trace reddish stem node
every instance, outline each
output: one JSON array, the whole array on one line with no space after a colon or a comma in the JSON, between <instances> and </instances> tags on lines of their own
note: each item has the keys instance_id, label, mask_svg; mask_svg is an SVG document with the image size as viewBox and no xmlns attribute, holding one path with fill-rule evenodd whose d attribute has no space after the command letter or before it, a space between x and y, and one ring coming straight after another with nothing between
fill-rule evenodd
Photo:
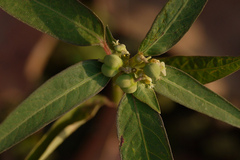
<instances>
[{"instance_id":1,"label":"reddish stem node","mask_svg":"<svg viewBox=\"0 0 240 160\"><path fill-rule=\"evenodd\" d=\"M112 53L107 43L105 42L107 41L102 41L101 46L102 46L104 50L107 55L111 55Z\"/></svg>"}]
</instances>

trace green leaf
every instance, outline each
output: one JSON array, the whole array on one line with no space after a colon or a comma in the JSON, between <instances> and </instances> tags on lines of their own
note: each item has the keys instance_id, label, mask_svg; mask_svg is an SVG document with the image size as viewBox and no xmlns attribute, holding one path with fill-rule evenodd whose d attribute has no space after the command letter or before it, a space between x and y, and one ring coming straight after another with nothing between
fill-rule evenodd
<instances>
[{"instance_id":1,"label":"green leaf","mask_svg":"<svg viewBox=\"0 0 240 160\"><path fill-rule=\"evenodd\" d=\"M103 89L110 79L106 77L101 73L101 63L95 60L81 62L63 71L54 77L49 80L44 84L40 87L18 106L16 110L10 114L7 118L0 126L0 152L4 151L13 145L17 143L46 125L71 109L75 107L89 98L93 96Z\"/></svg>"},{"instance_id":2,"label":"green leaf","mask_svg":"<svg viewBox=\"0 0 240 160\"><path fill-rule=\"evenodd\" d=\"M161 112L160 109L160 107L154 90L150 88L148 88L143 84L138 83L138 87L136 91L133 94L136 98L151 107L151 108L159 113Z\"/></svg>"},{"instance_id":3,"label":"green leaf","mask_svg":"<svg viewBox=\"0 0 240 160\"><path fill-rule=\"evenodd\" d=\"M113 42L116 42L116 40L113 36L108 26L106 26L106 32L105 32L106 34L105 38L106 36L106 41L110 49L114 50L114 47Z\"/></svg>"},{"instance_id":4,"label":"green leaf","mask_svg":"<svg viewBox=\"0 0 240 160\"><path fill-rule=\"evenodd\" d=\"M155 90L156 92L165 96L189 108L217 119L232 125L236 127L240 128L240 110L232 105L231 103L226 100L210 90L188 75L182 71L173 67L167 66L167 76L162 78L156 83Z\"/></svg>"},{"instance_id":5,"label":"green leaf","mask_svg":"<svg viewBox=\"0 0 240 160\"><path fill-rule=\"evenodd\" d=\"M70 111L55 122L47 133L43 136L39 142L33 149L29 154L26 159L28 160L45 159L67 138L81 126L84 124L93 117L94 117L97 112L101 106L111 103L106 97L102 96L95 96L77 107Z\"/></svg>"},{"instance_id":6,"label":"green leaf","mask_svg":"<svg viewBox=\"0 0 240 160\"><path fill-rule=\"evenodd\" d=\"M170 65L182 70L190 75L196 79L201 83L204 84L209 83L224 77L240 69L240 57L231 57L227 56L223 57L218 57L198 56L174 56L176 57L171 57L161 58L160 60L165 62L168 65Z\"/></svg>"},{"instance_id":7,"label":"green leaf","mask_svg":"<svg viewBox=\"0 0 240 160\"><path fill-rule=\"evenodd\" d=\"M130 94L125 94L121 101L118 109L117 118L118 136L120 143L120 149L122 160L172 160L173 158L165 129L161 116L153 110L146 104L140 101Z\"/></svg>"},{"instance_id":8,"label":"green leaf","mask_svg":"<svg viewBox=\"0 0 240 160\"><path fill-rule=\"evenodd\" d=\"M102 22L99 19L94 13L80 2L76 0L64 0L60 1L50 0L25 0L21 1L9 0L0 0L0 7L8 13L16 18L41 31L61 40L74 44L79 45L92 45L99 44L104 38L104 30Z\"/></svg>"},{"instance_id":9,"label":"green leaf","mask_svg":"<svg viewBox=\"0 0 240 160\"><path fill-rule=\"evenodd\" d=\"M179 41L187 31L188 31L192 24L196 19L203 9L207 1L208 0L169 0L162 10L160 12L153 23L151 28L145 38L142 42L138 51L144 53L145 56L149 56L163 54Z\"/></svg>"}]
</instances>

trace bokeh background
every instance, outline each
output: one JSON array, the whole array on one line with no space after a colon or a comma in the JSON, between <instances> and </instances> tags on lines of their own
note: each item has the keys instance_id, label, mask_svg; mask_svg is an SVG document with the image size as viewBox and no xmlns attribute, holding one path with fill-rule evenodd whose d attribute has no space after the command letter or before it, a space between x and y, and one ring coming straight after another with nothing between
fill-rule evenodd
<instances>
[{"instance_id":1,"label":"bokeh background","mask_svg":"<svg viewBox=\"0 0 240 160\"><path fill-rule=\"evenodd\" d=\"M61 42L30 27L17 20L0 9L0 123L20 103L39 86L49 78L67 67L84 59L99 58L104 56L103 52L94 52L99 48L89 47L78 47ZM240 130L231 126L186 108L175 103L164 97L159 96L162 111L162 115L172 148L173 153L176 160L236 160L240 159ZM209 1L204 10L197 20L181 41L174 46L169 52L164 55L168 56L180 55L191 56L195 55L208 56L239 56L240 52L240 1L234 0L219 0L217 1ZM109 25L116 39L120 39L120 42L126 44L129 51L134 55L141 41L145 36L151 25L155 17L166 2L166 0L94 0L88 1L82 1L97 13L104 23ZM91 120L79 129L60 146L48 160L120 160L116 130L116 109L104 107L101 108L96 117ZM240 86L240 72L237 72L227 77L206 85L208 87L222 96L238 107L240 108L240 94L239 90ZM0 155L0 160L16 160L23 159L46 131L48 130L49 126L47 126L14 147ZM108 93L107 89L102 93Z\"/></svg>"}]
</instances>

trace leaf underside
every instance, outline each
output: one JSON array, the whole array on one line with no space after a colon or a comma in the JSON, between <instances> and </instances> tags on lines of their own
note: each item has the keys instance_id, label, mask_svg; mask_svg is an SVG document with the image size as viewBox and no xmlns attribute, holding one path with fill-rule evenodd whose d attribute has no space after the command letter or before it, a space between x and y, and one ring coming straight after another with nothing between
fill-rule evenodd
<instances>
[{"instance_id":1,"label":"leaf underside","mask_svg":"<svg viewBox=\"0 0 240 160\"><path fill-rule=\"evenodd\" d=\"M160 115L146 104L142 102L137 99L132 95L126 94L122 99L119 106L117 116L118 136L120 143L120 149L122 160L172 160L173 158L171 152L170 145L168 141L167 135Z\"/></svg>"},{"instance_id":2,"label":"leaf underside","mask_svg":"<svg viewBox=\"0 0 240 160\"><path fill-rule=\"evenodd\" d=\"M103 89L110 79L106 77L101 73L101 63L95 60L81 62L63 71L49 80L40 87L33 93L9 115L6 119L0 126L0 153L15 144L32 134L49 123L68 111L96 94Z\"/></svg>"},{"instance_id":3,"label":"leaf underside","mask_svg":"<svg viewBox=\"0 0 240 160\"><path fill-rule=\"evenodd\" d=\"M35 28L56 38L69 43L86 46L87 45L95 45L100 43L104 38L104 30L102 22L99 19L94 13L80 2L76 0L64 0L60 1L50 0L23 0L19 1L11 0L0 0L0 7L4 10L9 14L32 27Z\"/></svg>"},{"instance_id":4,"label":"leaf underside","mask_svg":"<svg viewBox=\"0 0 240 160\"><path fill-rule=\"evenodd\" d=\"M173 67L167 66L167 76L160 79L156 84L155 88L154 88L156 92L165 96L189 108L204 114L232 125L236 127L240 128L240 110L232 105L231 103L226 100L210 90L188 75L182 71Z\"/></svg>"},{"instance_id":5,"label":"leaf underside","mask_svg":"<svg viewBox=\"0 0 240 160\"><path fill-rule=\"evenodd\" d=\"M219 79L227 76L239 70L240 68L240 57L231 57L227 56L221 57L199 56L175 56L173 57L161 58L160 60L165 62L166 64L177 68L187 73L203 84L209 83L215 81Z\"/></svg>"},{"instance_id":6,"label":"leaf underside","mask_svg":"<svg viewBox=\"0 0 240 160\"><path fill-rule=\"evenodd\" d=\"M179 41L187 31L188 31L192 24L196 19L203 9L207 1L208 0L169 0L167 3L157 16L145 38L142 42L139 48L139 52L141 52L146 56L150 56L163 54Z\"/></svg>"}]
</instances>

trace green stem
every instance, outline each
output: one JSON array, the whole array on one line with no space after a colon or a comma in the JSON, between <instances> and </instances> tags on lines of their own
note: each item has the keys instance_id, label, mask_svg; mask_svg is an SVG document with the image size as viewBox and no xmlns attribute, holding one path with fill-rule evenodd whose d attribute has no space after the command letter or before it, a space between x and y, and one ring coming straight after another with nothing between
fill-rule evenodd
<instances>
[{"instance_id":1,"label":"green stem","mask_svg":"<svg viewBox=\"0 0 240 160\"><path fill-rule=\"evenodd\" d=\"M111 98L114 103L118 105L123 95L123 92L119 86L113 83L113 80L111 84L112 86L112 97Z\"/></svg>"}]
</instances>

